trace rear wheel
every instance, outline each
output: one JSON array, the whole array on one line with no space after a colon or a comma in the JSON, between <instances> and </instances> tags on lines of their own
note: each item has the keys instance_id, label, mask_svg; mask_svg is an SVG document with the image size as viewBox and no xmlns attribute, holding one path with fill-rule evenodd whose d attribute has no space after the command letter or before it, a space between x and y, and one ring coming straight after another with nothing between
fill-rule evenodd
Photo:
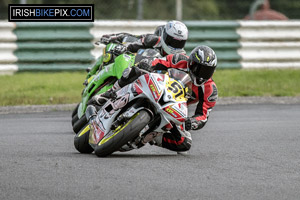
<instances>
[{"instance_id":1,"label":"rear wheel","mask_svg":"<svg viewBox=\"0 0 300 200\"><path fill-rule=\"evenodd\" d=\"M146 111L142 110L136 114L130 119L121 127L119 127L111 134L109 134L102 139L95 149L95 154L100 157L104 157L107 156L120 149L123 145L137 137L141 130L150 122L151 118L150 114Z\"/></svg>"},{"instance_id":2,"label":"rear wheel","mask_svg":"<svg viewBox=\"0 0 300 200\"><path fill-rule=\"evenodd\" d=\"M89 135L90 131L88 123L79 133L75 135L74 140L74 145L77 150L81 153L85 153L88 154L93 152L94 151L92 147L89 144Z\"/></svg>"}]
</instances>

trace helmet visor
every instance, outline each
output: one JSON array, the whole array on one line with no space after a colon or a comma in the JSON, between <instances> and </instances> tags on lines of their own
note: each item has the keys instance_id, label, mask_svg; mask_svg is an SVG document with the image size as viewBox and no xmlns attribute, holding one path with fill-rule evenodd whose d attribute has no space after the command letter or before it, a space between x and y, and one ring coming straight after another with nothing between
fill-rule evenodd
<instances>
[{"instance_id":1,"label":"helmet visor","mask_svg":"<svg viewBox=\"0 0 300 200\"><path fill-rule=\"evenodd\" d=\"M184 48L186 41L187 40L179 40L174 38L166 33L166 29L164 29L163 34L163 39L166 45L170 46L174 48L180 48L180 49Z\"/></svg>"},{"instance_id":2,"label":"helmet visor","mask_svg":"<svg viewBox=\"0 0 300 200\"><path fill-rule=\"evenodd\" d=\"M196 86L200 86L201 85L207 81L211 78L215 70L215 67L202 65L201 64L193 63L191 64L190 65L190 75L193 81Z\"/></svg>"}]
</instances>

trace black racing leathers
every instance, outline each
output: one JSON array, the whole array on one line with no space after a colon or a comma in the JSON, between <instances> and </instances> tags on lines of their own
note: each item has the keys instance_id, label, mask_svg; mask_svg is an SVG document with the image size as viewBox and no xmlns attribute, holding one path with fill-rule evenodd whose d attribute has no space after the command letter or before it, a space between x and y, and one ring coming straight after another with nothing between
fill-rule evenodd
<instances>
[{"instance_id":1,"label":"black racing leathers","mask_svg":"<svg viewBox=\"0 0 300 200\"><path fill-rule=\"evenodd\" d=\"M119 42L124 42L124 39L127 37L134 37L138 38L138 40L131 42L125 42L125 46L126 46L128 51L135 53L136 52L140 49L153 48L157 48L160 50L161 45L160 44L160 40L161 40L160 36L153 34L146 34L138 36L133 35L128 33L119 33L114 36L112 41L116 40Z\"/></svg>"}]
</instances>

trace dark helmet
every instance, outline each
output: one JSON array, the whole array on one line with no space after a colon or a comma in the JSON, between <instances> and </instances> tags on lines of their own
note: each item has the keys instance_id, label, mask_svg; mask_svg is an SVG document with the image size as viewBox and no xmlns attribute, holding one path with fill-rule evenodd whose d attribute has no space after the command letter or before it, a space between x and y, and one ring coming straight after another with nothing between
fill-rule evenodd
<instances>
[{"instance_id":1,"label":"dark helmet","mask_svg":"<svg viewBox=\"0 0 300 200\"><path fill-rule=\"evenodd\" d=\"M211 78L216 68L217 64L217 57L215 53L210 47L202 45L200 45L193 49L189 57L189 73L194 84L194 85L199 86L201 85Z\"/></svg>"}]
</instances>

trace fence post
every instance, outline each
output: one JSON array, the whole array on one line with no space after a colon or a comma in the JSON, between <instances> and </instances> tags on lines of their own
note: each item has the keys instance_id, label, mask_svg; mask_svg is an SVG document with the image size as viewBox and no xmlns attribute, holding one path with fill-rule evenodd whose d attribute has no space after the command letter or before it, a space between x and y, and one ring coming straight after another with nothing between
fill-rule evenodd
<instances>
[{"instance_id":1,"label":"fence post","mask_svg":"<svg viewBox=\"0 0 300 200\"><path fill-rule=\"evenodd\" d=\"M182 20L182 0L176 0L176 19L180 21Z\"/></svg>"},{"instance_id":2,"label":"fence post","mask_svg":"<svg viewBox=\"0 0 300 200\"><path fill-rule=\"evenodd\" d=\"M142 20L143 18L143 0L138 0L138 5L137 16L137 20Z\"/></svg>"}]
</instances>

